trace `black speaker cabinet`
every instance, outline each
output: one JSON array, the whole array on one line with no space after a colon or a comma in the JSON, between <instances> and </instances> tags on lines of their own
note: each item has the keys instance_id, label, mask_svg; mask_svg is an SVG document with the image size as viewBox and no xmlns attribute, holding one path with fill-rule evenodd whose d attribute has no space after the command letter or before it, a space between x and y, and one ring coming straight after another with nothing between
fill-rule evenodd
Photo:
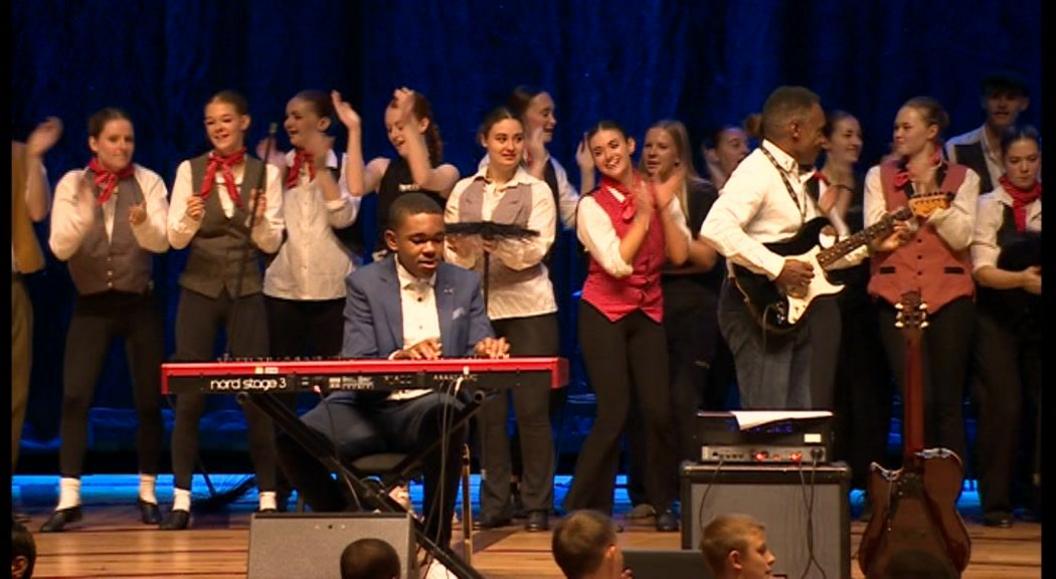
<instances>
[{"instance_id":1,"label":"black speaker cabinet","mask_svg":"<svg viewBox=\"0 0 1056 579\"><path fill-rule=\"evenodd\" d=\"M340 579L340 556L347 545L361 538L378 538L391 544L399 555L403 578L417 577L417 571L414 567L416 546L410 514L406 513L256 513L251 517L249 548L248 579L286 579L294 577L331 578Z\"/></svg>"},{"instance_id":2,"label":"black speaker cabinet","mask_svg":"<svg viewBox=\"0 0 1056 579\"><path fill-rule=\"evenodd\" d=\"M753 516L765 525L768 544L775 556L774 574L800 578L808 567L807 578L817 578L825 576L830 579L851 577L850 556L849 487L850 470L843 462L817 466L734 464L684 464L681 468L682 543L683 549L698 549L703 527L717 515L739 513ZM813 561L811 555L809 537L813 537Z\"/></svg>"}]
</instances>

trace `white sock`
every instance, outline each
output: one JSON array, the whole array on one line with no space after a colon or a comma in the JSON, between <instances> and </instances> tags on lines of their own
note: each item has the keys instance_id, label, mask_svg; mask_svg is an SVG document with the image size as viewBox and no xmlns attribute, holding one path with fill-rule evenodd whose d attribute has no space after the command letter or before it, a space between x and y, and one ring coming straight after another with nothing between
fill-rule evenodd
<instances>
[{"instance_id":1,"label":"white sock","mask_svg":"<svg viewBox=\"0 0 1056 579\"><path fill-rule=\"evenodd\" d=\"M189 512L191 503L191 492L192 491L178 488L173 488L173 503L172 510L180 510Z\"/></svg>"},{"instance_id":2,"label":"white sock","mask_svg":"<svg viewBox=\"0 0 1056 579\"><path fill-rule=\"evenodd\" d=\"M276 492L274 491L261 491L259 494L259 510L272 509L277 509Z\"/></svg>"},{"instance_id":3,"label":"white sock","mask_svg":"<svg viewBox=\"0 0 1056 579\"><path fill-rule=\"evenodd\" d=\"M81 487L81 482L79 478L63 477L60 480L60 497L56 510L72 508L81 505L80 491Z\"/></svg>"},{"instance_id":4,"label":"white sock","mask_svg":"<svg viewBox=\"0 0 1056 579\"><path fill-rule=\"evenodd\" d=\"M140 473L139 494L139 499L146 503L157 504L158 502L155 492L156 480L156 475Z\"/></svg>"}]
</instances>

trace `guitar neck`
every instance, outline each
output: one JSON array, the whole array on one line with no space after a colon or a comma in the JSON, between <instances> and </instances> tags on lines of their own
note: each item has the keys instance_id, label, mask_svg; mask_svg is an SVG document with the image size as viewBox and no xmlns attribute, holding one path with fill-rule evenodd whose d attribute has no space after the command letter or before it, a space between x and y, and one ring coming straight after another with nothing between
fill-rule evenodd
<instances>
[{"instance_id":1,"label":"guitar neck","mask_svg":"<svg viewBox=\"0 0 1056 579\"><path fill-rule=\"evenodd\" d=\"M818 252L818 263L827 270L834 263L848 254L873 240L890 234L893 229L894 221L899 214L891 214L883 216L880 220L872 225L837 242L830 247Z\"/></svg>"},{"instance_id":2,"label":"guitar neck","mask_svg":"<svg viewBox=\"0 0 1056 579\"><path fill-rule=\"evenodd\" d=\"M915 454L923 450L925 445L924 428L923 371L923 359L920 329L906 330L905 349L905 367L903 401L904 410L903 427L904 440L903 447L903 455L904 461L910 461Z\"/></svg>"}]
</instances>

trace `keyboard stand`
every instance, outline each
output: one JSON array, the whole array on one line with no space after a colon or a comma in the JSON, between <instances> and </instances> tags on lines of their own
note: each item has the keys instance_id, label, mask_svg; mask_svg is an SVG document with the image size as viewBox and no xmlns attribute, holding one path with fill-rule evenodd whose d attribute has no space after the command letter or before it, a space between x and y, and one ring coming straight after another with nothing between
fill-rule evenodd
<instances>
[{"instance_id":1,"label":"keyboard stand","mask_svg":"<svg viewBox=\"0 0 1056 579\"><path fill-rule=\"evenodd\" d=\"M331 470L344 477L352 487L356 495L372 508L385 512L407 512L404 508L387 494L378 492L370 485L364 482L355 472L335 456L332 443L323 435L307 426L288 408L271 394L242 392L237 395L238 401L243 404L248 401L264 412L298 444ZM423 523L412 516L416 541L437 560L459 579L484 579L482 575L471 567L445 545L439 545L426 533ZM485 396L482 391L476 391L456 416L449 433L465 425L480 408ZM409 475L422 460L442 443L439 438L426 448L411 454L394 469L402 476Z\"/></svg>"}]
</instances>

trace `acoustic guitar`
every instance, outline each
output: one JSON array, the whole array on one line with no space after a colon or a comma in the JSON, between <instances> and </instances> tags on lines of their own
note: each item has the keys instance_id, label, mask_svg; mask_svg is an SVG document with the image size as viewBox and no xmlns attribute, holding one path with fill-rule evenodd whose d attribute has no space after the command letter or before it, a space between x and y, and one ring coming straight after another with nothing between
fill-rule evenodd
<instances>
[{"instance_id":1,"label":"acoustic guitar","mask_svg":"<svg viewBox=\"0 0 1056 579\"><path fill-rule=\"evenodd\" d=\"M956 509L956 503L962 488L964 471L961 459L953 451L942 448L924 450L923 359L921 341L923 329L926 325L926 307L918 292L906 292L896 306L897 314L896 326L903 330L905 341L905 373L902 469L890 471L875 463L871 464L868 490L874 511L863 535L858 554L859 567L867 578L881 578L905 576L960 577L970 558L971 542L966 528Z\"/></svg>"}]
</instances>

